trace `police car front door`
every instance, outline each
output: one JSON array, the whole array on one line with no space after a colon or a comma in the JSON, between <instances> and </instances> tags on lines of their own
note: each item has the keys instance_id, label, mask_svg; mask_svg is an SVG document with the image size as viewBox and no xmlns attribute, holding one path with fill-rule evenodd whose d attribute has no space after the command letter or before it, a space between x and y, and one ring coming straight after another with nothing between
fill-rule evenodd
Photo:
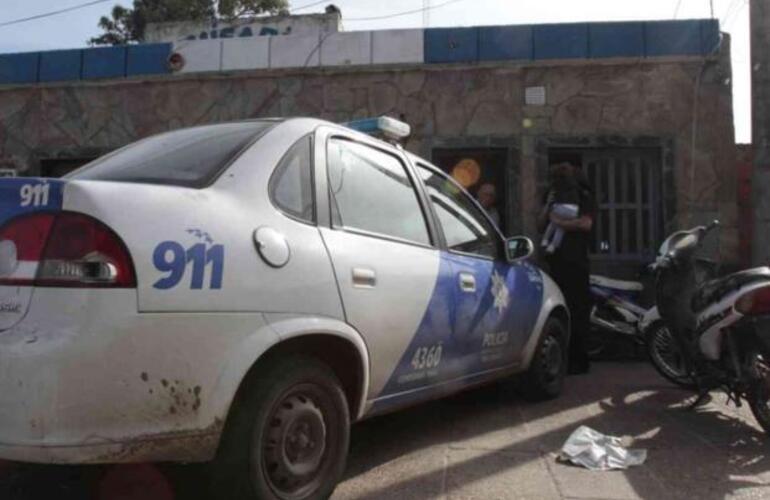
<instances>
[{"instance_id":1,"label":"police car front door","mask_svg":"<svg viewBox=\"0 0 770 500\"><path fill-rule=\"evenodd\" d=\"M330 225L320 228L334 267L347 321L364 337L370 356L370 397L378 408L387 408L404 404L403 395L440 381L444 359L444 345L452 330L449 314L452 296L448 283L452 278L450 267L441 258L440 251L433 244L429 228L409 169L402 156L395 150L381 149L377 143L360 142L332 134L320 138L325 144Z\"/></svg>"},{"instance_id":2,"label":"police car front door","mask_svg":"<svg viewBox=\"0 0 770 500\"><path fill-rule=\"evenodd\" d=\"M445 239L447 248L445 259L450 263L453 283L454 339L458 375L467 377L479 375L515 365L520 361L524 345L534 327L542 298L542 281L535 269L526 263L509 264L501 255L502 241L498 233L474 202L453 181L437 170L418 165L418 172L423 182Z\"/></svg>"}]
</instances>

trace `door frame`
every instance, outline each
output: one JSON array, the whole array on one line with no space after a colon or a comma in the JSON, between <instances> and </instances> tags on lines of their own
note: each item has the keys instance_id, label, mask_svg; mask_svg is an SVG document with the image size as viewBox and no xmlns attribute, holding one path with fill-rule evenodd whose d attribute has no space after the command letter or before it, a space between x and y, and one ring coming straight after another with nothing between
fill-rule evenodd
<instances>
[{"instance_id":1,"label":"door frame","mask_svg":"<svg viewBox=\"0 0 770 500\"><path fill-rule=\"evenodd\" d=\"M555 149L568 149L572 150L589 149L656 149L660 150L661 170L661 215L664 225L663 231L665 235L673 229L671 225L677 216L677 208L676 201L677 187L675 173L675 138L667 136L643 136L597 135L576 136L550 135L538 137L535 142L536 172L536 180L538 196L542 196L547 188L547 175L549 164L549 151Z\"/></svg>"},{"instance_id":2,"label":"door frame","mask_svg":"<svg viewBox=\"0 0 770 500\"><path fill-rule=\"evenodd\" d=\"M433 151L437 149L447 150L484 149L506 149L506 162L503 172L504 189L499 194L506 206L503 216L506 223L504 227L500 228L504 235L510 235L523 234L522 200L520 190L520 178L521 144L518 137L501 137L489 136L479 137L458 136L454 137L438 137L428 138L423 141L420 156L429 160L431 164L435 165Z\"/></svg>"}]
</instances>

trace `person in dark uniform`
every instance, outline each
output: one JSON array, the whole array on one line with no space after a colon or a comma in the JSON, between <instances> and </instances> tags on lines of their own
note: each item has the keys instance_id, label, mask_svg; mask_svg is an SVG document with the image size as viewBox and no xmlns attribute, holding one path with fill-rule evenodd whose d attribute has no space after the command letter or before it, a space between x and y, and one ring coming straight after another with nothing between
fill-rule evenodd
<instances>
[{"instance_id":1,"label":"person in dark uniform","mask_svg":"<svg viewBox=\"0 0 770 500\"><path fill-rule=\"evenodd\" d=\"M564 231L564 235L560 245L553 252L545 257L550 270L550 275L562 290L571 314L572 324L569 351L569 374L583 374L589 371L590 365L586 344L590 326L590 311L591 305L589 287L590 266L588 257L591 233L595 214L595 205L592 193L579 168L567 161L551 167L550 176L553 180L553 173L558 171L560 175L572 175L579 187L578 214L576 218L568 219L560 217L550 211L555 199L552 187L547 191L543 206L538 218L538 227L542 234L550 222Z\"/></svg>"}]
</instances>

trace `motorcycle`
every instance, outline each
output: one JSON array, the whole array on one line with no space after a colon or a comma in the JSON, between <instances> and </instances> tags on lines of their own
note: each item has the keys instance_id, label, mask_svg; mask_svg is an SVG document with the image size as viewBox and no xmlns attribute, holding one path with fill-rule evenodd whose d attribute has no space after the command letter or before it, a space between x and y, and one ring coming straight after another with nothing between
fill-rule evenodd
<instances>
[{"instance_id":1,"label":"motorcycle","mask_svg":"<svg viewBox=\"0 0 770 500\"><path fill-rule=\"evenodd\" d=\"M644 334L641 328L643 319L649 310L640 305L640 297L644 288L641 282L617 280L598 275L590 275L590 293L592 304L590 319L591 332L588 349L590 357L598 357L604 350L606 345L618 338L631 340L634 345L644 346Z\"/></svg>"},{"instance_id":2,"label":"motorcycle","mask_svg":"<svg viewBox=\"0 0 770 500\"><path fill-rule=\"evenodd\" d=\"M674 338L670 329L663 321L656 305L648 310L640 322L639 328L644 334L644 340L648 358L658 373L669 381L686 389L695 389L695 383L688 374L684 363L684 359L677 342ZM695 261L696 283L702 283L717 278L719 271L719 264L709 259L697 257ZM654 269L654 264L649 268Z\"/></svg>"},{"instance_id":3,"label":"motorcycle","mask_svg":"<svg viewBox=\"0 0 770 500\"><path fill-rule=\"evenodd\" d=\"M770 318L770 268L762 267L746 270L701 283L697 279L695 255L705 238L720 224L716 221L708 225L674 233L665 240L652 267L655 274L656 300L660 316L668 327L681 355L684 370L698 392L698 397L691 406L696 407L712 390L723 390L738 407L747 401L756 419L766 432L770 433L770 328L766 324Z\"/></svg>"},{"instance_id":4,"label":"motorcycle","mask_svg":"<svg viewBox=\"0 0 770 500\"><path fill-rule=\"evenodd\" d=\"M614 338L628 339L645 352L652 365L660 375L675 384L688 389L694 388L694 383L688 375L678 344L674 339L670 330L661 317L657 306L649 307L642 305L641 298L644 288L642 282L617 280L597 275L590 275L590 289L593 305L590 318L591 330L588 343L589 356L593 358L599 357L609 343L614 342ZM707 259L696 258L696 269L698 282L714 278L718 272L718 264Z\"/></svg>"},{"instance_id":5,"label":"motorcycle","mask_svg":"<svg viewBox=\"0 0 770 500\"><path fill-rule=\"evenodd\" d=\"M589 356L595 358L601 355L607 345L621 340L628 340L633 345L645 351L656 370L664 377L674 383L688 388L692 385L683 366L681 357L669 330L662 320L657 307L646 307L640 303L644 287L641 282L618 280L596 275L590 275L590 292L593 305L590 317L591 332L588 343Z\"/></svg>"}]
</instances>

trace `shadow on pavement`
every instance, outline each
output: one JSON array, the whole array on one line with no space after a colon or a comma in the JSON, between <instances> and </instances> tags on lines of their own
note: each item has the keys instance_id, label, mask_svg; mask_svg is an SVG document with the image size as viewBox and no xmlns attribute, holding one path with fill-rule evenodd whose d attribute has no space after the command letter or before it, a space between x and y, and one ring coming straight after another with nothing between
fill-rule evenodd
<instances>
[{"instance_id":1,"label":"shadow on pavement","mask_svg":"<svg viewBox=\"0 0 770 500\"><path fill-rule=\"evenodd\" d=\"M430 469L429 460L423 460L428 471L388 482L381 486L352 488L341 497L363 500L451 495L466 484L483 484L487 479L499 477L510 470L544 459L558 497L595 498L681 498L722 499L751 488L764 487L763 495L770 497L770 444L745 410L737 411L714 402L696 412L685 409L693 395L657 380L650 370L642 380L617 380L600 365L599 372L587 377L571 378L565 396L555 401L533 404L518 400L515 394L502 384L467 393L400 413L363 422L355 429L347 476L350 481L407 454L429 447L447 448L449 456L455 451L473 450L465 460L444 460L444 465ZM648 448L648 460L643 466L625 471L598 473L556 463L556 454L571 432L584 424L607 434L633 437L633 447ZM505 435L500 433L510 425L521 429ZM505 407L518 409L503 418ZM638 375L640 369L638 364L628 375ZM484 498L484 489L479 487L476 497ZM625 369L613 366L621 371L614 377L622 376ZM388 473L380 470L374 477ZM452 476L463 481L451 481Z\"/></svg>"},{"instance_id":2,"label":"shadow on pavement","mask_svg":"<svg viewBox=\"0 0 770 500\"><path fill-rule=\"evenodd\" d=\"M363 422L353 428L347 473L335 497L368 500L392 498L426 498L444 495L488 497L481 485L496 481L505 486L505 475L520 470L524 481L533 480L532 489L518 491L517 496L629 498L687 498L714 499L755 492L765 486L770 497L769 443L744 410L738 411L715 402L696 412L682 409L691 395L663 383L646 366L602 364L590 376L569 378L564 396L558 400L535 404L521 401L507 384L494 385ZM205 480L204 467L159 465L71 467L7 465L0 468L0 498L9 500L52 499L62 500L196 500L204 498ZM619 472L595 473L556 463L555 454L571 432L580 425L587 425L604 433L634 437L633 446L649 449L648 460L643 466Z\"/></svg>"}]
</instances>

